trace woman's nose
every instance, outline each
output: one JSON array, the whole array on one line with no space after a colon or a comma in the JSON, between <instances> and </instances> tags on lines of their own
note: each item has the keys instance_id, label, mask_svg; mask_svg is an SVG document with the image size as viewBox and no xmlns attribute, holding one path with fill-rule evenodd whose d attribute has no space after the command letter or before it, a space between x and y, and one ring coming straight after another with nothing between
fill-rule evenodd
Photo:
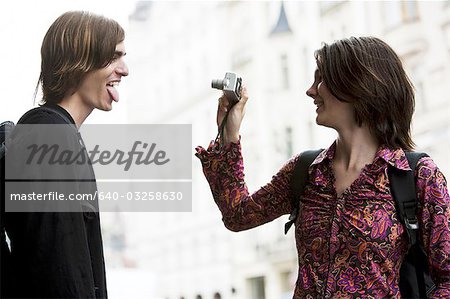
<instances>
[{"instance_id":1,"label":"woman's nose","mask_svg":"<svg viewBox=\"0 0 450 299\"><path fill-rule=\"evenodd\" d=\"M307 88L306 95L310 97L315 97L313 96L317 95L317 91L314 85L312 85L308 90Z\"/></svg>"}]
</instances>

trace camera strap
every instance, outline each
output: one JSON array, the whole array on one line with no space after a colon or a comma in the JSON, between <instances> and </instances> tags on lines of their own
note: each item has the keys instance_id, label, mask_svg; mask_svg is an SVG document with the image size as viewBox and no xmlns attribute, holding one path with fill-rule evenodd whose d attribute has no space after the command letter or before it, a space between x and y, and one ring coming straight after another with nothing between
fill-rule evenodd
<instances>
[{"instance_id":1,"label":"camera strap","mask_svg":"<svg viewBox=\"0 0 450 299\"><path fill-rule=\"evenodd\" d=\"M215 139L215 143L219 143L219 147L220 149L223 145L224 141L223 139L224 131L227 120L228 115L231 110L230 108L226 113L218 129L218 131L217 135Z\"/></svg>"}]
</instances>

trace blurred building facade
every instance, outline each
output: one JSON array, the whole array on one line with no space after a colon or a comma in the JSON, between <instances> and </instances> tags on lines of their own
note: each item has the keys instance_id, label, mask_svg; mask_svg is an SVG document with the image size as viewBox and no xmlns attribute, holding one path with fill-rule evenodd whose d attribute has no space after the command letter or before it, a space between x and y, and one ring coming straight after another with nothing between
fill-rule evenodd
<instances>
[{"instance_id":1,"label":"blurred building facade","mask_svg":"<svg viewBox=\"0 0 450 299\"><path fill-rule=\"evenodd\" d=\"M246 1L153 2L141 1L131 16L126 41L131 76L127 83L129 119L136 123L192 123L193 145L207 145L217 132L215 117L219 92L210 88L211 78L223 78L225 71L234 71L244 78L250 94L246 115L241 131L247 183L251 192L268 182L273 174L293 155L307 149L329 146L335 137L333 131L315 125L315 108L305 92L312 82L315 65L313 53L322 43L349 36L374 35L387 41L401 57L416 88L417 103L413 133L419 149L429 153L449 178L450 174L450 95L450 1L434 2L396 1L381 2L325 1L254 2ZM130 213L127 218L126 246L121 238L117 244L127 256L133 256L138 268L149 269L155 273L158 298L212 298L216 292L223 298L249 299L290 298L295 283L297 262L293 232L284 237L283 229L287 216L247 232L233 233L225 229L198 161L193 155L193 213Z\"/></svg>"}]
</instances>

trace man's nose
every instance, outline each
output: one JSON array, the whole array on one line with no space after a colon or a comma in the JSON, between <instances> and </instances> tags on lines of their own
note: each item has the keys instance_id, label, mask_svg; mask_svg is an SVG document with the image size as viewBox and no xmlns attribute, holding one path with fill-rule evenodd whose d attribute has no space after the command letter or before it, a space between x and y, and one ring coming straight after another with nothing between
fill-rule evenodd
<instances>
[{"instance_id":1,"label":"man's nose","mask_svg":"<svg viewBox=\"0 0 450 299\"><path fill-rule=\"evenodd\" d=\"M129 72L129 70L126 63L123 60L118 66L116 70L117 72L118 73L123 76L128 76Z\"/></svg>"}]
</instances>

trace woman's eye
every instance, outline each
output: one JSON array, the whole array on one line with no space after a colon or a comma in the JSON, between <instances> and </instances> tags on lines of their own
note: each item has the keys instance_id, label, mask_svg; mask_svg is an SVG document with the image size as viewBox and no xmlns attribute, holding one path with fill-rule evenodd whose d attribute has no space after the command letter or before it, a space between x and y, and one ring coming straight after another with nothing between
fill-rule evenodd
<instances>
[{"instance_id":1,"label":"woman's eye","mask_svg":"<svg viewBox=\"0 0 450 299\"><path fill-rule=\"evenodd\" d=\"M322 77L321 76L317 76L315 79L316 82L320 83L322 81Z\"/></svg>"}]
</instances>

